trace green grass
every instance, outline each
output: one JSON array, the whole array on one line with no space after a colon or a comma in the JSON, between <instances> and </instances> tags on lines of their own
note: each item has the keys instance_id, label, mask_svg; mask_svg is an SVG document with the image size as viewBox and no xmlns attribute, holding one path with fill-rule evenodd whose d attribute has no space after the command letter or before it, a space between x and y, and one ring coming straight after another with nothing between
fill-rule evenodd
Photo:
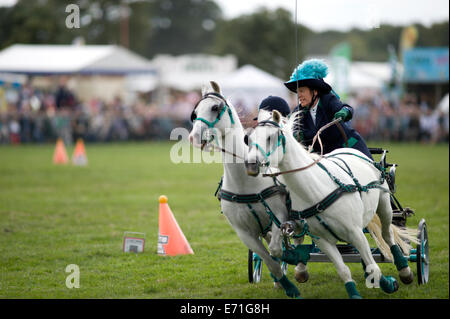
<instances>
[{"instance_id":1,"label":"green grass","mask_svg":"<svg viewBox=\"0 0 450 319\"><path fill-rule=\"evenodd\" d=\"M286 298L283 291L274 289L268 270L264 265L262 281L258 284L249 284L247 277L247 249L238 238L220 211L219 203L213 195L222 174L222 164L172 164L169 158L171 143L129 143L101 145L86 144L89 163L88 167L58 166L52 164L53 145L5 146L0 148L0 298ZM388 160L400 164L397 173L398 197L401 203L414 209L417 214L408 220L408 227L416 227L421 218L425 218L428 225L431 256L430 283L421 287L415 282L408 286L401 284L399 291L392 295L386 295L378 289L366 289L360 264L348 264L361 294L366 298L449 298L449 196L448 145L431 146L416 144L388 144L383 146L389 149ZM158 197L162 194L168 195L171 209L195 253L187 256L165 257L156 254L158 231ZM309 263L310 278L307 283L298 286L304 298L348 298L345 289L331 263ZM123 235L125 231L146 232L146 250L143 254L122 253ZM80 268L80 288L68 289L65 284L67 274L64 269L70 264L77 264ZM379 264L384 274L397 276L394 264ZM294 282L292 265L288 275ZM414 271L416 264L410 263Z\"/></svg>"}]
</instances>

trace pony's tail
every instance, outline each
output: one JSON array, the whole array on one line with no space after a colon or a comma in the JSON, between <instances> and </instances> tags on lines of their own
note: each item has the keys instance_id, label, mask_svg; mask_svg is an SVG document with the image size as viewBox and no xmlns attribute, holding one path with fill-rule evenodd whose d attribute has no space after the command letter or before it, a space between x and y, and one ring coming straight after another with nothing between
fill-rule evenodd
<instances>
[{"instance_id":1,"label":"pony's tail","mask_svg":"<svg viewBox=\"0 0 450 319\"><path fill-rule=\"evenodd\" d=\"M400 247L403 252L405 256L409 256L411 248L412 248L411 243L419 244L418 237L417 239L418 230L409 228L401 228L395 225L391 224L391 230L392 228L395 243ZM367 227L369 232L383 256L388 260L392 262L393 258L390 248L384 240L382 236L381 226L381 222L378 215L376 213L373 218Z\"/></svg>"}]
</instances>

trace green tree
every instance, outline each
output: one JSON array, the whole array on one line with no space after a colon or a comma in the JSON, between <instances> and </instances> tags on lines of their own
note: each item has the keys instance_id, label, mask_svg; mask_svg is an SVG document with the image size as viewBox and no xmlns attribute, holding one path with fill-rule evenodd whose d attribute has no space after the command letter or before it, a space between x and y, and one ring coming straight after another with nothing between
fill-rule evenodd
<instances>
[{"instance_id":1,"label":"green tree","mask_svg":"<svg viewBox=\"0 0 450 319\"><path fill-rule=\"evenodd\" d=\"M185 0L181 1L167 0L152 0L152 6L151 27L151 34L147 52L150 57L160 53L172 54L176 55L190 53L208 52L210 47L214 44L216 29L216 23L222 18L222 14L221 10L213 0Z\"/></svg>"},{"instance_id":2,"label":"green tree","mask_svg":"<svg viewBox=\"0 0 450 319\"><path fill-rule=\"evenodd\" d=\"M440 23L436 23L428 27L421 25L415 24L418 31L418 37L416 45L417 46L430 47L428 46L443 47L449 47L449 25L448 21Z\"/></svg>"},{"instance_id":3,"label":"green tree","mask_svg":"<svg viewBox=\"0 0 450 319\"><path fill-rule=\"evenodd\" d=\"M30 44L41 43L64 43L68 40L68 36L63 31L65 20L65 16L64 9L60 10L61 6L55 1L42 1L38 2L19 0L13 7L4 7L0 8L0 46L2 49L16 43ZM52 10L56 5L58 8Z\"/></svg>"},{"instance_id":4,"label":"green tree","mask_svg":"<svg viewBox=\"0 0 450 319\"><path fill-rule=\"evenodd\" d=\"M346 41L350 43L352 47L352 59L358 61L388 61L389 55L387 48L390 44L397 49L399 47L400 37L404 26L396 26L383 24L378 28L368 30L354 29L347 32L330 31L318 32L311 32L311 34L304 43L305 51L307 55L315 54L322 55L327 55L332 47L338 43ZM447 20L445 22L433 24L429 28L422 25L416 25L418 32L418 38L416 46L422 46L426 47L433 46L449 46L449 25Z\"/></svg>"},{"instance_id":5,"label":"green tree","mask_svg":"<svg viewBox=\"0 0 450 319\"><path fill-rule=\"evenodd\" d=\"M131 49L145 55L151 31L150 19L151 15L151 3L147 1L121 2L116 0L76 1L45 0L33 1L19 0L13 7L0 7L0 48L4 48L15 43L40 44L71 44L76 37L82 37L87 44L121 44L121 22L127 12L128 36ZM65 12L66 6L71 3L76 3L80 9L80 28L67 28L65 21L69 13Z\"/></svg>"}]
</instances>

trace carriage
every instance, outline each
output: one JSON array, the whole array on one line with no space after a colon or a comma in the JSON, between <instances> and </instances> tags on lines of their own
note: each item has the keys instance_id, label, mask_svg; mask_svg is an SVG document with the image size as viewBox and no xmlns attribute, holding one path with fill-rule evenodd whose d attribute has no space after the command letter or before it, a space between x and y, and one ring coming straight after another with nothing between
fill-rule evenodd
<instances>
[{"instance_id":1,"label":"carriage","mask_svg":"<svg viewBox=\"0 0 450 319\"><path fill-rule=\"evenodd\" d=\"M386 175L391 192L391 202L393 209L393 215L392 224L402 228L406 228L407 219L414 215L414 211L408 207L403 207L395 196L396 189L395 180L395 175L397 164L388 163L386 157L388 150L380 148L369 148L372 155L381 155L380 160L381 167L389 170ZM417 281L419 285L426 284L429 278L429 248L427 227L425 219L421 219L418 225L418 243L415 249L411 249L407 257L409 262L416 262ZM263 263L260 257L249 249L248 254L248 279L250 283L257 283L261 280ZM357 263L361 262L361 257L357 249L350 244L346 243L336 245L343 258L344 262L353 263ZM330 260L313 242L310 244L300 244L309 250L310 258L308 262L330 262ZM373 247L371 251L375 261L378 263L391 263L383 255L378 247ZM282 262L282 269L286 275L288 266L285 262ZM367 228L363 232L368 233Z\"/></svg>"}]
</instances>

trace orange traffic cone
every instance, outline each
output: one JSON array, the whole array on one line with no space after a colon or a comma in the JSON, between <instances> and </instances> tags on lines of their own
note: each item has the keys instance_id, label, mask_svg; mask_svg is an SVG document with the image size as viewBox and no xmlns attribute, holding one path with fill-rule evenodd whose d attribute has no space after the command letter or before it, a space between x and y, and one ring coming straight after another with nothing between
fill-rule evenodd
<instances>
[{"instance_id":1,"label":"orange traffic cone","mask_svg":"<svg viewBox=\"0 0 450 319\"><path fill-rule=\"evenodd\" d=\"M167 202L168 200L166 196L163 195L159 197L159 225L158 248L157 253L161 255L167 255L171 256L187 254L194 254L194 253L183 233L176 220Z\"/></svg>"},{"instance_id":2,"label":"orange traffic cone","mask_svg":"<svg viewBox=\"0 0 450 319\"><path fill-rule=\"evenodd\" d=\"M77 140L77 141L74 152L72 156L72 161L73 165L85 166L88 162L83 140L81 138Z\"/></svg>"},{"instance_id":3,"label":"orange traffic cone","mask_svg":"<svg viewBox=\"0 0 450 319\"><path fill-rule=\"evenodd\" d=\"M67 164L68 162L68 156L62 138L58 138L55 148L53 158L53 163L56 164Z\"/></svg>"}]
</instances>

